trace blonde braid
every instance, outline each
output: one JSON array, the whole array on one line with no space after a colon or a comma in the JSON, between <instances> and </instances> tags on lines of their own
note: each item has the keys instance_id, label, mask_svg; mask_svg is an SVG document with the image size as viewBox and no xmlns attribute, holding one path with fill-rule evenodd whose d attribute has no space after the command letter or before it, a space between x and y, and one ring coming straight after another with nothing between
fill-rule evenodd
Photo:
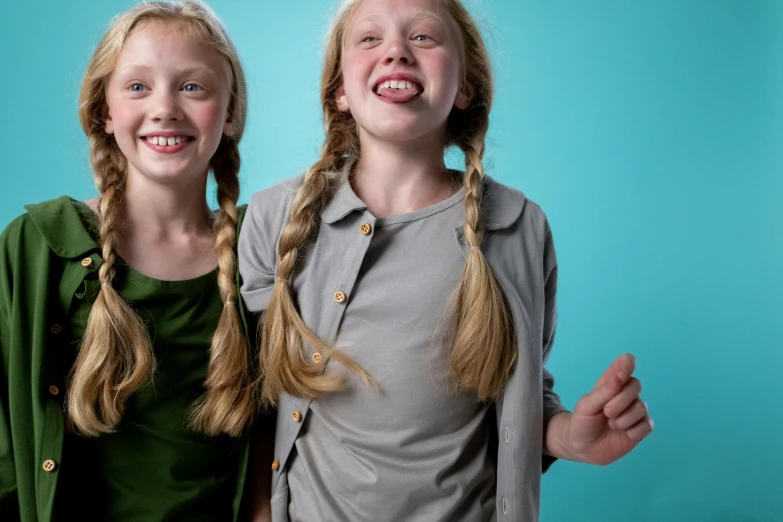
<instances>
[{"instance_id":1,"label":"blonde braid","mask_svg":"<svg viewBox=\"0 0 783 522\"><path fill-rule=\"evenodd\" d=\"M234 437L239 436L252 420L255 410L250 352L248 343L243 331L236 301L238 295L235 279L236 258L235 254L237 222L238 218L236 204L240 191L238 176L240 168L240 156L237 141L225 137L212 161L212 167L217 185L217 197L220 209L213 226L216 237L216 248L218 255L218 284L224 305L217 328L211 342L208 375L204 383L207 393L195 406L191 415L191 426L211 436L225 433Z\"/></svg>"},{"instance_id":2,"label":"blonde braid","mask_svg":"<svg viewBox=\"0 0 783 522\"><path fill-rule=\"evenodd\" d=\"M483 135L474 140L473 146L466 152L466 170L464 176L466 221L464 227L464 235L469 249L457 295L455 336L450 361L457 388L464 391L475 391L481 401L494 399L499 396L516 361L517 351L513 324L503 292L481 249L484 230L481 215L481 205L483 189Z\"/></svg>"},{"instance_id":3,"label":"blonde braid","mask_svg":"<svg viewBox=\"0 0 783 522\"><path fill-rule=\"evenodd\" d=\"M121 419L127 398L148 380L154 371L155 360L147 330L139 317L112 287L115 271L117 234L116 229L119 210L123 203L121 188L126 173L125 159L108 137L91 137L91 158L96 185L100 193L100 244L103 260L98 274L101 288L89 316L82 345L71 373L66 405L69 422L82 435L93 436L111 432Z\"/></svg>"},{"instance_id":4,"label":"blonde braid","mask_svg":"<svg viewBox=\"0 0 783 522\"><path fill-rule=\"evenodd\" d=\"M294 303L290 283L303 249L317 234L320 214L332 195L334 187L329 173L341 170L348 159L358 153L353 132L354 123L326 102L326 139L319 159L308 170L292 204L291 215L280 236L277 276L270 300L261 323L261 366L264 372L262 402L266 405L276 405L282 392L301 397L314 398L323 393L337 391L344 387L343 377L333 374L327 375L322 372L325 361L331 358L347 367L368 383L373 383L372 378L350 358L326 344L305 324ZM310 365L305 355L304 342L324 354L323 363Z\"/></svg>"}]
</instances>

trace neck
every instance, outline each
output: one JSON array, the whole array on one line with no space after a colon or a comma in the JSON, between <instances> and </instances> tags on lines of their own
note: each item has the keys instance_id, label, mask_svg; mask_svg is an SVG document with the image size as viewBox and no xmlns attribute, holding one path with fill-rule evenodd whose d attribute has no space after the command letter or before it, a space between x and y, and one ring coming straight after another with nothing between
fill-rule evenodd
<instances>
[{"instance_id":1,"label":"neck","mask_svg":"<svg viewBox=\"0 0 783 522\"><path fill-rule=\"evenodd\" d=\"M393 142L380 140L369 135L360 129L361 156L355 168L354 190L375 216L380 217L402 214L430 206L450 197L455 191L454 181L444 162L444 137L440 134L424 137L408 142Z\"/></svg>"},{"instance_id":2,"label":"neck","mask_svg":"<svg viewBox=\"0 0 783 522\"><path fill-rule=\"evenodd\" d=\"M125 186L125 196L126 204L123 210L123 228L131 227L133 232L143 231L153 237L164 239L168 237L186 235L200 235L211 229L210 211L206 201L206 172L200 180L190 180L186 183L170 185L152 182L147 178L129 173Z\"/></svg>"}]
</instances>

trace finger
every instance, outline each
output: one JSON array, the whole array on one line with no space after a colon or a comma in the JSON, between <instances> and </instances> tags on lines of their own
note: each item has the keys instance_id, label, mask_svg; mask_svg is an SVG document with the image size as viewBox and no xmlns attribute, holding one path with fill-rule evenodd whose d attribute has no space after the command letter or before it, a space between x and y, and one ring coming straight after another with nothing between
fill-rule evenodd
<instances>
[{"instance_id":1,"label":"finger","mask_svg":"<svg viewBox=\"0 0 783 522\"><path fill-rule=\"evenodd\" d=\"M640 399L636 399L631 405L631 406L615 418L610 419L609 425L610 429L625 430L633 426L648 415L648 409L646 403Z\"/></svg>"},{"instance_id":2,"label":"finger","mask_svg":"<svg viewBox=\"0 0 783 522\"><path fill-rule=\"evenodd\" d=\"M635 370L636 360L632 354L626 353L617 358L604 373L598 381L594 389L597 389L611 382L616 376L623 383L629 379Z\"/></svg>"},{"instance_id":3,"label":"finger","mask_svg":"<svg viewBox=\"0 0 783 522\"><path fill-rule=\"evenodd\" d=\"M603 410L605 415L610 419L615 418L622 414L634 401L638 399L641 389L641 384L639 380L635 378L631 378L621 391L608 401Z\"/></svg>"},{"instance_id":4,"label":"finger","mask_svg":"<svg viewBox=\"0 0 783 522\"><path fill-rule=\"evenodd\" d=\"M640 441L652 432L654 427L654 422L650 417L646 417L640 421L630 428L625 431L626 435L631 439L635 441Z\"/></svg>"},{"instance_id":5,"label":"finger","mask_svg":"<svg viewBox=\"0 0 783 522\"><path fill-rule=\"evenodd\" d=\"M574 410L574 415L580 415L589 416L598 414L602 412L608 403L622 391L623 385L615 374L607 378L607 382L603 385L595 389L581 398L577 403Z\"/></svg>"}]
</instances>

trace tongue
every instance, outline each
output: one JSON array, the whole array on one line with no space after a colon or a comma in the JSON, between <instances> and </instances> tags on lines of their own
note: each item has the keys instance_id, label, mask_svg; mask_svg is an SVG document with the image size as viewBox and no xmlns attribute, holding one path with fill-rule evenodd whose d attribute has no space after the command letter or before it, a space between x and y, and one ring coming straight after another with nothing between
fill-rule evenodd
<instances>
[{"instance_id":1,"label":"tongue","mask_svg":"<svg viewBox=\"0 0 783 522\"><path fill-rule=\"evenodd\" d=\"M408 102L420 94L415 88L407 89L381 88L378 92L379 95L393 102Z\"/></svg>"}]
</instances>

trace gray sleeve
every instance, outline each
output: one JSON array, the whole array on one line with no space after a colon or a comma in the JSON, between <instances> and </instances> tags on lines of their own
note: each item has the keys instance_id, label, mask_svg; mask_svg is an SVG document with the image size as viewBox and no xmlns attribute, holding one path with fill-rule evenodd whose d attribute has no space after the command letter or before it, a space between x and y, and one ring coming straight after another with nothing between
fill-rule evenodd
<instances>
[{"instance_id":1,"label":"gray sleeve","mask_svg":"<svg viewBox=\"0 0 783 522\"><path fill-rule=\"evenodd\" d=\"M544 284L545 304L542 355L544 366L548 360L555 338L557 319L557 313L556 298L558 267L552 234L548 221L545 220L545 231L543 252ZM544 410L544 421L547 422L553 415L568 410L562 406L559 396L554 391L554 376L544 368L543 394Z\"/></svg>"},{"instance_id":2,"label":"gray sleeve","mask_svg":"<svg viewBox=\"0 0 783 522\"><path fill-rule=\"evenodd\" d=\"M558 267L551 230L548 222L545 218L544 223L545 228L543 254L545 304L542 355L542 364L546 365L553 346L556 332L557 314L556 299ZM543 373L543 393L544 425L546 426L551 417L558 413L568 411L561 403L559 396L554 391L555 378L544 366ZM542 472L546 472L557 459L548 455L542 455Z\"/></svg>"},{"instance_id":3,"label":"gray sleeve","mask_svg":"<svg viewBox=\"0 0 783 522\"><path fill-rule=\"evenodd\" d=\"M265 309L270 298L275 279L275 252L276 248L268 229L272 225L264 215L262 193L257 193L251 198L243 224L238 243L238 265L242 280L241 293L249 311L258 312Z\"/></svg>"},{"instance_id":4,"label":"gray sleeve","mask_svg":"<svg viewBox=\"0 0 783 522\"><path fill-rule=\"evenodd\" d=\"M277 247L280 233L287 220L289 209L297 188L295 178L278 184L255 194L251 197L238 241L238 265L242 280L241 293L249 312L260 312L266 309L274 286L277 261Z\"/></svg>"}]
</instances>

